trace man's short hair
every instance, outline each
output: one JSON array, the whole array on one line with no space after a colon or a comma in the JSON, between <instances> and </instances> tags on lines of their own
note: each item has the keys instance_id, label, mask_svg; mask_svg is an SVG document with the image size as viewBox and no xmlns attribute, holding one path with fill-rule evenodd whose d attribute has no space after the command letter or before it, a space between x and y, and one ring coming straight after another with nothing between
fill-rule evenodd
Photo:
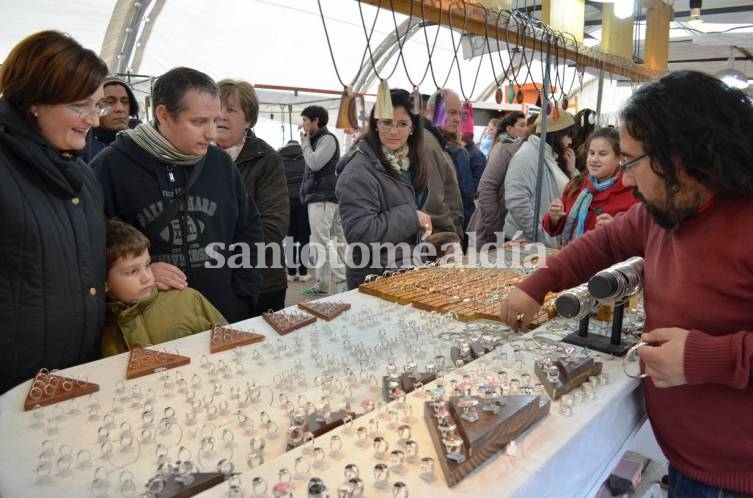
<instances>
[{"instance_id":1,"label":"man's short hair","mask_svg":"<svg viewBox=\"0 0 753 498\"><path fill-rule=\"evenodd\" d=\"M520 111L514 111L507 114L500 119L498 123L498 134L506 133L507 127L511 126L515 126L518 120L525 119L525 114Z\"/></svg>"},{"instance_id":2,"label":"man's short hair","mask_svg":"<svg viewBox=\"0 0 753 498\"><path fill-rule=\"evenodd\" d=\"M152 89L152 105L156 120L156 110L159 105L164 105L166 109L173 118L177 118L180 113L185 110L183 99L184 95L190 90L207 93L215 97L219 95L219 89L214 80L204 73L194 69L185 67L175 67L157 78Z\"/></svg>"},{"instance_id":3,"label":"man's short hair","mask_svg":"<svg viewBox=\"0 0 753 498\"><path fill-rule=\"evenodd\" d=\"M318 119L318 125L320 128L326 126L328 122L328 113L326 109L320 106L313 105L305 108L301 113L301 115L307 117L309 120L314 121L314 119Z\"/></svg>"},{"instance_id":4,"label":"man's short hair","mask_svg":"<svg viewBox=\"0 0 753 498\"><path fill-rule=\"evenodd\" d=\"M651 169L665 181L667 193L679 192L680 186L675 163L678 159L687 174L714 192L727 191L753 195L753 141L749 138L753 125L753 105L741 91L729 87L719 79L699 71L675 71L638 89L629 100L620 114L623 126L630 136L642 144L643 151L651 157Z\"/></svg>"},{"instance_id":5,"label":"man's short hair","mask_svg":"<svg viewBox=\"0 0 753 498\"><path fill-rule=\"evenodd\" d=\"M125 257L137 257L144 253L150 246L150 241L136 228L124 222L117 219L108 219L106 222L107 238L106 261L106 269L108 272L119 259Z\"/></svg>"}]
</instances>

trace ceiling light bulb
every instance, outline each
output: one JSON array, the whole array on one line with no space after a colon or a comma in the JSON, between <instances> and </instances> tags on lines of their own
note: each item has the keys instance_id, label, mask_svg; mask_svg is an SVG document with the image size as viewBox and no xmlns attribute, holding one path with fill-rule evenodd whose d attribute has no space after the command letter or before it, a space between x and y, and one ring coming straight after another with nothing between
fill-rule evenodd
<instances>
[{"instance_id":1,"label":"ceiling light bulb","mask_svg":"<svg viewBox=\"0 0 753 498\"><path fill-rule=\"evenodd\" d=\"M701 9L699 8L692 8L690 11L690 15L687 22L692 26L696 26L702 23L703 21L701 17Z\"/></svg>"},{"instance_id":2,"label":"ceiling light bulb","mask_svg":"<svg viewBox=\"0 0 753 498\"><path fill-rule=\"evenodd\" d=\"M740 89L744 89L748 87L748 80L742 72L738 70L729 68L720 71L716 73L716 77L723 81L726 85L732 88Z\"/></svg>"},{"instance_id":3,"label":"ceiling light bulb","mask_svg":"<svg viewBox=\"0 0 753 498\"><path fill-rule=\"evenodd\" d=\"M730 56L728 60L728 67L718 72L714 75L728 86L734 88L742 90L746 89L749 85L747 77L740 71L734 68L734 64L735 60L733 54L733 48L730 46Z\"/></svg>"},{"instance_id":4,"label":"ceiling light bulb","mask_svg":"<svg viewBox=\"0 0 753 498\"><path fill-rule=\"evenodd\" d=\"M621 19L625 19L629 18L633 16L634 0L616 0L614 4L614 14L617 18Z\"/></svg>"}]
</instances>

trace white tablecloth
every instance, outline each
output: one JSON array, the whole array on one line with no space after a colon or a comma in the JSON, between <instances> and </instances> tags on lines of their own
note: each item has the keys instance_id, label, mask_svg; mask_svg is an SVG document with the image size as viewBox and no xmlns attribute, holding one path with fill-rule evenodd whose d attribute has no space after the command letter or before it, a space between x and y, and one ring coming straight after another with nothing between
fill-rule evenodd
<instances>
[{"instance_id":1,"label":"white tablecloth","mask_svg":"<svg viewBox=\"0 0 753 498\"><path fill-rule=\"evenodd\" d=\"M158 443L164 445L171 460L177 459L180 446L202 470L213 470L218 460L227 458L233 461L246 497L253 496L250 483L256 475L267 481L269 497L280 468L287 468L294 475L294 458L303 455L312 463L313 457L303 447L285 453L287 422L285 398L292 403L309 401L321 405L322 388L314 383L329 374L340 381L327 398L335 410L349 401L358 413L363 398L381 399L381 379L391 358L401 368L409 356L421 367L440 352L449 358L449 334L466 326L450 320L441 321L429 313L390 303L354 291L336 296L354 307L325 328L322 321L280 338L260 317L236 325L268 336L266 342L244 348L241 360L246 374L238 375L233 366L228 377L218 376L223 391L213 396L207 368L202 367L202 355L217 367L220 359L232 366L236 353L231 351L210 355L208 333L197 334L160 346L192 358L191 364L168 372L173 383L179 370L189 384L195 373L202 382L195 398L217 405L227 400L228 412L210 420L202 409L195 424L185 419L189 408L184 395L174 390L170 396L163 395L163 381L158 374L125 381L126 354L67 369L64 373L82 374L101 386L94 398L84 397L28 412L21 410L31 381L19 386L0 397L0 497L92 497L91 488L97 466L109 485L107 496L121 496L120 479L132 474L138 492L156 471ZM435 481L420 480L417 462L391 473L390 481L405 481L412 497L592 497L644 419L640 384L624 375L620 360L608 360L603 367L611 382L596 389L597 398L574 407L573 417L559 415L557 401L552 404L551 414L517 440L517 455L498 454L452 489L448 487L437 461ZM360 426L371 427L369 420L376 417L391 449L397 448L398 436L386 413L396 405L358 417L351 429L342 427L315 440L328 453L331 434L339 434L343 442L342 453L326 457L323 465L293 479L294 497L305 496L305 486L311 476L321 477L332 491L343 481L343 468L348 463L357 463L366 486L365 496L391 496L390 491L373 487L372 467L378 462L370 443L359 447L354 428ZM423 420L424 393L414 393L406 399L412 407L412 436L419 446L419 456L437 457ZM503 363L497 354L513 350L508 344L487 356L447 375L447 379L503 369L515 375L511 359ZM144 396L150 387L155 393L153 439L141 443ZM240 408L232 395L232 385L245 390L247 382L263 385L261 401ZM251 437L265 437L264 465L250 469L246 463ZM380 388L359 381L346 401L344 366L351 366L356 376L376 376ZM108 411L116 422L108 431L113 454L103 457L98 432ZM346 335L353 347L372 348L375 366L362 365L342 344ZM167 406L175 410L177 423L164 435L156 427ZM121 423L129 423L135 440L130 449L120 449ZM199 459L202 435L215 437L215 450ZM277 435L267 433L261 422L262 410L279 425ZM60 471L55 467L61 455L70 452L74 458L71 469ZM278 385L281 379L303 371L306 384ZM253 432L237 425L239 408L255 423ZM79 466L75 458L84 449L93 456L90 465ZM226 496L228 485L222 485L205 492L202 496ZM50 477L38 477L39 462L51 462ZM233 442L227 446L222 438L225 428L232 432ZM527 353L523 369L532 372L532 353ZM129 396L137 384L142 396L138 403ZM44 442L54 448L48 455L42 455ZM92 416L90 405L96 403L102 407ZM333 360L340 361L336 369L326 370ZM117 381L123 381L123 391L117 392ZM397 410L401 419L407 416L403 408ZM429 322L435 324L413 333ZM311 353L318 350L318 363Z\"/></svg>"}]
</instances>

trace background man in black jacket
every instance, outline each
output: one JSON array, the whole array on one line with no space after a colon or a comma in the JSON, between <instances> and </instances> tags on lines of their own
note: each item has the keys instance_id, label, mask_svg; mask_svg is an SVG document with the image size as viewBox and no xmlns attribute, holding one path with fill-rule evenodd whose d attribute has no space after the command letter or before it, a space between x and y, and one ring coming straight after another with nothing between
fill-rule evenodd
<instances>
[{"instance_id":1,"label":"background man in black jacket","mask_svg":"<svg viewBox=\"0 0 753 498\"><path fill-rule=\"evenodd\" d=\"M286 263L288 270L288 281L298 280L304 282L310 281L311 276L308 272L308 267L302 263L300 258L301 248L309 243L310 231L307 207L301 201L300 191L306 166L301 145L296 140L291 140L278 151L283 161L289 194L290 220L287 236L292 238L293 244L290 248L286 246Z\"/></svg>"},{"instance_id":2,"label":"background man in black jacket","mask_svg":"<svg viewBox=\"0 0 753 498\"><path fill-rule=\"evenodd\" d=\"M335 281L337 293L348 289L345 279L345 239L340 219L335 191L336 180L335 168L340 157L339 143L336 138L327 128L328 112L322 106L309 106L301 112L302 121L301 142L306 166L301 191L302 202L307 205L311 232L310 237L311 245L316 244L325 248L325 262L317 261L315 271L316 283L310 288L302 292L307 295L323 295L329 292L331 277Z\"/></svg>"},{"instance_id":3,"label":"background man in black jacket","mask_svg":"<svg viewBox=\"0 0 753 498\"><path fill-rule=\"evenodd\" d=\"M107 77L103 84L104 96L103 103L108 109L107 113L100 118L99 126L90 129L86 139L86 145L81 154L82 159L88 163L100 152L114 141L117 133L130 127L134 127L138 124L139 104L130 86L122 79L115 77Z\"/></svg>"},{"instance_id":4,"label":"background man in black jacket","mask_svg":"<svg viewBox=\"0 0 753 498\"><path fill-rule=\"evenodd\" d=\"M155 81L152 98L156 123L140 123L136 128L119 135L114 142L91 162L103 186L106 213L135 226L150 238L154 277L178 289L189 285L198 290L232 323L247 318L259 296L261 275L257 267L257 244L263 241L262 227L258 212L229 156L214 144L221 107L218 86L205 74L190 68L179 67L169 71Z\"/></svg>"}]
</instances>

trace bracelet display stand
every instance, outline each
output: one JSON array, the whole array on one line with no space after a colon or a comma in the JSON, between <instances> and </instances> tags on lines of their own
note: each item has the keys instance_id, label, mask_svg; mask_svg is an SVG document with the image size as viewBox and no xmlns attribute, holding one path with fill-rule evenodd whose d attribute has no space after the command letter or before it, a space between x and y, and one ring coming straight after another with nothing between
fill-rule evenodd
<instances>
[{"instance_id":1,"label":"bracelet display stand","mask_svg":"<svg viewBox=\"0 0 753 498\"><path fill-rule=\"evenodd\" d=\"M339 302L313 301L304 302L298 303L298 307L312 315L327 321L332 320L347 310L351 309L351 304L347 303Z\"/></svg>"},{"instance_id":2,"label":"bracelet display stand","mask_svg":"<svg viewBox=\"0 0 753 498\"><path fill-rule=\"evenodd\" d=\"M265 340L265 336L258 334L238 329L232 328L228 326L214 325L211 331L210 338L211 338L210 347L211 354L224 351L238 347L257 343Z\"/></svg>"},{"instance_id":3,"label":"bracelet display stand","mask_svg":"<svg viewBox=\"0 0 753 498\"><path fill-rule=\"evenodd\" d=\"M597 351L621 357L625 355L629 349L635 345L635 341L622 341L622 333L625 303L625 301L615 304L612 318L611 333L609 337L597 334L589 334L588 329L590 320L589 316L582 318L579 323L579 331L568 335L561 341L571 344L588 348Z\"/></svg>"},{"instance_id":4,"label":"bracelet display stand","mask_svg":"<svg viewBox=\"0 0 753 498\"><path fill-rule=\"evenodd\" d=\"M159 372L164 370L186 365L190 363L190 357L170 353L140 348L134 348L130 351L127 369L126 378L131 379Z\"/></svg>"},{"instance_id":5,"label":"bracelet display stand","mask_svg":"<svg viewBox=\"0 0 753 498\"><path fill-rule=\"evenodd\" d=\"M590 376L597 376L602 372L603 364L590 357L578 357L568 358L562 357L547 366L544 362L539 360L534 363L534 370L537 376L552 400L558 399L563 395L573 390L583 383L587 381ZM556 375L552 374L556 371Z\"/></svg>"},{"instance_id":6,"label":"bracelet display stand","mask_svg":"<svg viewBox=\"0 0 753 498\"><path fill-rule=\"evenodd\" d=\"M424 402L424 413L431 438L437 452L439 461L449 486L453 487L475 469L481 465L549 413L551 404L549 400L533 395L516 395L499 396L491 398L474 396L453 396L447 404L449 415L444 423L440 423L435 408L435 401ZM471 421L465 416L469 405L473 405L476 421ZM495 411L484 409L489 406L493 406ZM452 453L447 446L454 446ZM448 435L451 431L458 435Z\"/></svg>"},{"instance_id":7,"label":"bracelet display stand","mask_svg":"<svg viewBox=\"0 0 753 498\"><path fill-rule=\"evenodd\" d=\"M292 312L266 312L261 315L279 335L285 335L293 331L306 326L316 321L317 317L308 314Z\"/></svg>"},{"instance_id":8,"label":"bracelet display stand","mask_svg":"<svg viewBox=\"0 0 753 498\"><path fill-rule=\"evenodd\" d=\"M99 390L100 385L55 374L51 374L39 371L32 382L29 392L24 403L24 411L32 410L36 406L45 406L68 400L77 397L94 393ZM52 385L52 390L46 387Z\"/></svg>"}]
</instances>

